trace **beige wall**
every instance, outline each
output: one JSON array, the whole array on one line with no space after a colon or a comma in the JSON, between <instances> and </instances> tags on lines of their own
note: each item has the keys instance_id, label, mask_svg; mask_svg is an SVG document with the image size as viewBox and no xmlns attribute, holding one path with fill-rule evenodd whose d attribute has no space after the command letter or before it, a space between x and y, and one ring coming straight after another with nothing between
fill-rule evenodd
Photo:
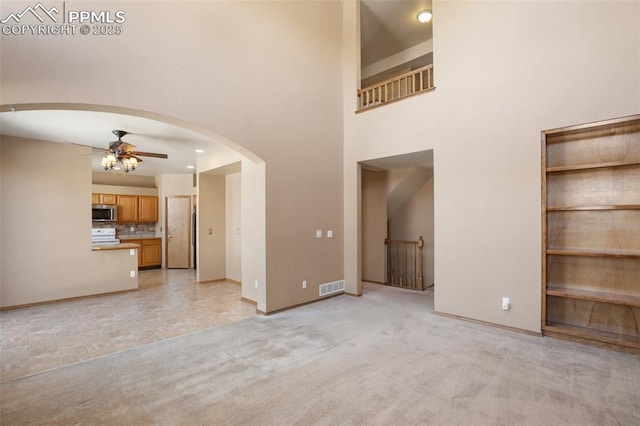
<instances>
[{"instance_id":1,"label":"beige wall","mask_svg":"<svg viewBox=\"0 0 640 426\"><path fill-rule=\"evenodd\" d=\"M158 196L158 188L151 188L131 186L109 185L96 184L92 184L91 189L93 193L117 194L132 195L141 195Z\"/></svg>"},{"instance_id":2,"label":"beige wall","mask_svg":"<svg viewBox=\"0 0 640 426\"><path fill-rule=\"evenodd\" d=\"M423 254L423 265L424 281L425 288L434 283L434 218L433 214L434 210L434 182L432 177L410 198L406 204L399 208L395 214L393 214L389 220L389 238L395 240L409 240L414 241L422 235L424 241Z\"/></svg>"},{"instance_id":3,"label":"beige wall","mask_svg":"<svg viewBox=\"0 0 640 426\"><path fill-rule=\"evenodd\" d=\"M640 109L640 80L638 70L640 55L640 2L485 2L433 1L435 91L360 114L355 115L358 63L356 4L344 1L344 101L345 275L348 292L361 292L357 275L358 207L358 161L434 149L435 310L442 312L538 332L540 328L541 301L540 132L544 129L639 113ZM501 311L501 296L511 297L512 310Z\"/></svg>"},{"instance_id":4,"label":"beige wall","mask_svg":"<svg viewBox=\"0 0 640 426\"><path fill-rule=\"evenodd\" d=\"M386 248L384 242L387 237L387 173L367 170L362 170L362 177L362 280L381 283L386 282L385 252Z\"/></svg>"},{"instance_id":5,"label":"beige wall","mask_svg":"<svg viewBox=\"0 0 640 426\"><path fill-rule=\"evenodd\" d=\"M264 196L256 199L266 203L266 222L255 227L269 230L250 237L257 239L250 251L251 256L264 258L248 264L253 270L246 274L243 255L242 280L259 281L263 310L269 311L317 299L319 283L343 279L342 188L341 3L321 1L263 2L155 2L120 1L101 4L102 8L118 8L126 11L127 21L124 33L116 37L0 37L2 56L0 81L4 110L15 104L51 102L116 106L159 114L223 136L261 158L265 163L256 163L256 182L263 174ZM334 229L334 239L315 239L315 229ZM3 2L3 10L22 7L23 3ZM92 9L97 3L80 1L74 7ZM308 279L309 288L303 291L300 285L302 279Z\"/></svg>"},{"instance_id":6,"label":"beige wall","mask_svg":"<svg viewBox=\"0 0 640 426\"><path fill-rule=\"evenodd\" d=\"M222 279L226 278L226 232L225 175L199 173L198 178L198 201L197 205L198 215L197 245L198 249L197 270L198 281L203 282Z\"/></svg>"},{"instance_id":7,"label":"beige wall","mask_svg":"<svg viewBox=\"0 0 640 426\"><path fill-rule=\"evenodd\" d=\"M240 173L226 175L226 250L226 278L242 282L241 265L241 177Z\"/></svg>"},{"instance_id":8,"label":"beige wall","mask_svg":"<svg viewBox=\"0 0 640 426\"><path fill-rule=\"evenodd\" d=\"M4 241L3 237L3 233L2 231L4 222L3 221L3 206L2 187L2 174L3 176L2 167L2 147L3 145L2 140L2 136L0 133L0 268L3 264L2 250L3 246L2 241ZM0 306L2 303L2 292L3 286L2 279L3 275L0 270Z\"/></svg>"},{"instance_id":9,"label":"beige wall","mask_svg":"<svg viewBox=\"0 0 640 426\"><path fill-rule=\"evenodd\" d=\"M97 172L93 171L92 174L92 184L97 185L129 187L150 188L156 188L156 184L155 177L138 175L137 172L133 173L129 173Z\"/></svg>"},{"instance_id":10,"label":"beige wall","mask_svg":"<svg viewBox=\"0 0 640 426\"><path fill-rule=\"evenodd\" d=\"M1 222L2 238L0 244L3 255L0 267L0 307L12 306L138 288L137 273L135 279L129 276L130 271L137 271L137 255L130 256L129 250L105 251L92 251L91 240L91 166L87 148L62 144L1 136Z\"/></svg>"}]
</instances>

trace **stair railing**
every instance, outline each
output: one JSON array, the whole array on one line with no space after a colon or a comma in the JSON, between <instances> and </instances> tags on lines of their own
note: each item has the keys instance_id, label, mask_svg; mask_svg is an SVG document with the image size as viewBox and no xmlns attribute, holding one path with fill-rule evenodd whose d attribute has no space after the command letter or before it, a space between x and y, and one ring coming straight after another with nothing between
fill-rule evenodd
<instances>
[{"instance_id":1,"label":"stair railing","mask_svg":"<svg viewBox=\"0 0 640 426\"><path fill-rule=\"evenodd\" d=\"M421 236L417 241L392 240L386 239L385 241L387 257L387 279L385 284L393 286L415 290L424 290L423 275L423 254L424 241Z\"/></svg>"}]
</instances>

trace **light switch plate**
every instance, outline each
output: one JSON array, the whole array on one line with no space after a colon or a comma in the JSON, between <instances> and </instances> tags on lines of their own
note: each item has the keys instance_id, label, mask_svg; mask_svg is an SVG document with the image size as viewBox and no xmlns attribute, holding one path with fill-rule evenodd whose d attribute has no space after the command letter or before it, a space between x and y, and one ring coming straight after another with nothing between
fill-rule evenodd
<instances>
[{"instance_id":1,"label":"light switch plate","mask_svg":"<svg viewBox=\"0 0 640 426\"><path fill-rule=\"evenodd\" d=\"M502 300L502 309L505 310L509 310L510 308L510 299L507 297L503 297Z\"/></svg>"},{"instance_id":2,"label":"light switch plate","mask_svg":"<svg viewBox=\"0 0 640 426\"><path fill-rule=\"evenodd\" d=\"M332 238L333 236L333 231L331 230L327 230L327 238Z\"/></svg>"},{"instance_id":3,"label":"light switch plate","mask_svg":"<svg viewBox=\"0 0 640 426\"><path fill-rule=\"evenodd\" d=\"M322 238L323 234L323 232L320 228L319 230L316 230L316 238Z\"/></svg>"}]
</instances>

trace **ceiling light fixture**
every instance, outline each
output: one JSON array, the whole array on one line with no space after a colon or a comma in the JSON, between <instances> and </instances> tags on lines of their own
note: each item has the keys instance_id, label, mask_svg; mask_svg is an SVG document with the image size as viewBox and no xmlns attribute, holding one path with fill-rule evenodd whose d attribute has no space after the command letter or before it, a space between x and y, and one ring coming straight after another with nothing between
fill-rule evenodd
<instances>
[{"instance_id":1,"label":"ceiling light fixture","mask_svg":"<svg viewBox=\"0 0 640 426\"><path fill-rule=\"evenodd\" d=\"M425 23L429 22L432 18L432 11L430 10L421 10L417 15L417 20L421 23Z\"/></svg>"},{"instance_id":2,"label":"ceiling light fixture","mask_svg":"<svg viewBox=\"0 0 640 426\"><path fill-rule=\"evenodd\" d=\"M194 169L195 167L191 165L185 166L189 169Z\"/></svg>"},{"instance_id":3,"label":"ceiling light fixture","mask_svg":"<svg viewBox=\"0 0 640 426\"><path fill-rule=\"evenodd\" d=\"M102 159L101 164L105 171L122 170L126 173L130 172L135 170L138 163L137 159L133 157L126 158L121 156L116 157L113 153L109 153ZM122 167L117 167L119 163Z\"/></svg>"},{"instance_id":4,"label":"ceiling light fixture","mask_svg":"<svg viewBox=\"0 0 640 426\"><path fill-rule=\"evenodd\" d=\"M204 153L205 151L201 149L195 149L195 152L198 153Z\"/></svg>"}]
</instances>

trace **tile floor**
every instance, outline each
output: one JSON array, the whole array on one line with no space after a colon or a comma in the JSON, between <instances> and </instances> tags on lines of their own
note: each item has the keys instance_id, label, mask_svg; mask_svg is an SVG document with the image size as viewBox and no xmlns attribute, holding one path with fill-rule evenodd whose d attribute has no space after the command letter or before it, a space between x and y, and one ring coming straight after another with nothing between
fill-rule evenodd
<instances>
[{"instance_id":1,"label":"tile floor","mask_svg":"<svg viewBox=\"0 0 640 426\"><path fill-rule=\"evenodd\" d=\"M226 282L199 284L195 281L195 270L158 270L139 271L139 291L49 304L0 312L0 381L21 377L164 339L241 320L255 315L256 311L253 305L240 301L241 291L239 285Z\"/></svg>"}]
</instances>

